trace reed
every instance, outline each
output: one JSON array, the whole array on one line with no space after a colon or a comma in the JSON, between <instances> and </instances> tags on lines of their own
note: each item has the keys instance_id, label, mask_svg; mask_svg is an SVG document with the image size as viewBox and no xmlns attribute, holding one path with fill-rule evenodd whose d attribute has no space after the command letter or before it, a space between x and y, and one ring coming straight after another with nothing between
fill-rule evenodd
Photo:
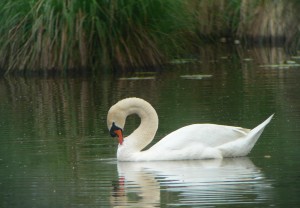
<instances>
[{"instance_id":1,"label":"reed","mask_svg":"<svg viewBox=\"0 0 300 208\"><path fill-rule=\"evenodd\" d=\"M214 41L224 37L228 39L238 38L250 42L267 43L275 44L279 39L281 43L300 47L300 31L298 23L300 19L298 13L300 6L297 0L292 0L288 2L281 0L233 0L229 1L223 0L192 0L188 1L178 0L117 0L113 1L95 0L33 0L29 1L15 0L0 1L0 68L7 73L18 71L24 72L41 71L45 73L56 71L63 73L69 70L90 70L102 72L112 69L124 70L130 68L155 66L169 62L172 58L185 56L193 53L193 49L202 46L203 42L210 40Z\"/></svg>"},{"instance_id":2,"label":"reed","mask_svg":"<svg viewBox=\"0 0 300 208\"><path fill-rule=\"evenodd\" d=\"M280 0L274 1L269 0L261 1L256 0L251 2L246 0L241 1L240 17L240 21L237 32L237 36L247 39L251 41L262 43L268 43L273 45L278 44L286 43L288 46L296 42L299 37L299 24L300 18L298 12L300 8L300 4L297 0L287 1Z\"/></svg>"},{"instance_id":3,"label":"reed","mask_svg":"<svg viewBox=\"0 0 300 208\"><path fill-rule=\"evenodd\" d=\"M189 7L190 11L193 15L194 21L195 21L197 34L204 38L212 39L217 38L224 36L231 36L235 33L237 26L239 22L239 16L241 0L233 0L229 1L223 0L214 1L208 0L201 0L199 1L195 0L190 2Z\"/></svg>"},{"instance_id":4,"label":"reed","mask_svg":"<svg viewBox=\"0 0 300 208\"><path fill-rule=\"evenodd\" d=\"M232 39L236 38L241 39L249 43L270 44L278 44L290 46L299 42L300 36L300 32L299 25L300 17L298 14L300 7L299 1L295 0L288 1L278 0L254 0L250 1L246 0L233 0L229 1L223 0L214 1L206 0L195 1L190 1L189 8L194 17L197 30L197 32L201 37L215 41L220 38L224 37L228 39Z\"/></svg>"},{"instance_id":5,"label":"reed","mask_svg":"<svg viewBox=\"0 0 300 208\"><path fill-rule=\"evenodd\" d=\"M38 70L42 69L46 71L57 70L64 71L68 69L107 68L116 67L121 68L157 65L165 62L169 56L175 55L186 48L185 41L182 36L190 25L185 11L184 2L177 0L130 0L106 1L96 0L86 1L76 0L72 1L68 0L61 1L57 0L36 0L30 1L10 0L0 2L0 14L2 26L0 30L1 37L0 42L0 67L8 72L16 70Z\"/></svg>"}]
</instances>

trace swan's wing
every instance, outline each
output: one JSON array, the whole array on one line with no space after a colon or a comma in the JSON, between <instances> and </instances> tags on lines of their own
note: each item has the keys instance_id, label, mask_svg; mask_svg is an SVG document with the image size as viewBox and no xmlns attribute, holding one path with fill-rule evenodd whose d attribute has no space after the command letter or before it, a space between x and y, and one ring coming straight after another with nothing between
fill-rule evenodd
<instances>
[{"instance_id":1,"label":"swan's wing","mask_svg":"<svg viewBox=\"0 0 300 208\"><path fill-rule=\"evenodd\" d=\"M157 143L150 148L153 150L179 150L185 147L191 147L200 145L203 147L214 147L242 138L246 137L246 136L250 130L239 127L225 126L221 125L209 124L194 124L187 126L183 127L169 134L162 139Z\"/></svg>"}]
</instances>

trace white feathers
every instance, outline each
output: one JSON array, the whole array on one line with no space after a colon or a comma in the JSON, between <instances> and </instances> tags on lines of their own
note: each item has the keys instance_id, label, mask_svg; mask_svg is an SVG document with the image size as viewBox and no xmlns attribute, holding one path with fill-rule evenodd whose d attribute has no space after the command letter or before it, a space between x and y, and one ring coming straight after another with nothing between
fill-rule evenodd
<instances>
[{"instance_id":1,"label":"white feathers","mask_svg":"<svg viewBox=\"0 0 300 208\"><path fill-rule=\"evenodd\" d=\"M108 128L110 128L112 123L125 125L126 117L131 114L137 114L141 119L141 124L132 134L125 138L123 144L119 145L117 154L118 160L125 161L142 161L167 160L209 159L214 158L233 157L244 156L249 153L266 126L272 120L273 115L252 130L246 129L239 127L228 126L212 124L195 124L183 127L169 134L147 150L141 151L144 147L152 141L158 128L158 118L156 112L152 106L144 100L137 98L127 98L112 106L108 114ZM121 129L125 126L119 126Z\"/></svg>"}]
</instances>

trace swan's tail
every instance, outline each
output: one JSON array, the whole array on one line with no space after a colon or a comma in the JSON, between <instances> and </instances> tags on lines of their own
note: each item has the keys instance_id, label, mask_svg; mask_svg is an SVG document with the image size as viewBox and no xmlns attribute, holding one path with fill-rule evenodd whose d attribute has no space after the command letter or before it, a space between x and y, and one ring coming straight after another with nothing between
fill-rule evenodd
<instances>
[{"instance_id":1,"label":"swan's tail","mask_svg":"<svg viewBox=\"0 0 300 208\"><path fill-rule=\"evenodd\" d=\"M248 141L249 143L249 152L247 154L249 153L255 144L262 133L267 124L270 122L274 115L273 113L271 116L259 125L253 129L249 132L246 138L246 140L250 140Z\"/></svg>"},{"instance_id":2,"label":"swan's tail","mask_svg":"<svg viewBox=\"0 0 300 208\"><path fill-rule=\"evenodd\" d=\"M234 145L233 146L233 141L231 145L228 144L230 143L220 146L219 149L221 150L223 157L229 157L246 156L252 149L266 126L271 120L274 115L274 114L267 119L263 122L250 131L245 138L242 138L238 140L234 141Z\"/></svg>"}]
</instances>

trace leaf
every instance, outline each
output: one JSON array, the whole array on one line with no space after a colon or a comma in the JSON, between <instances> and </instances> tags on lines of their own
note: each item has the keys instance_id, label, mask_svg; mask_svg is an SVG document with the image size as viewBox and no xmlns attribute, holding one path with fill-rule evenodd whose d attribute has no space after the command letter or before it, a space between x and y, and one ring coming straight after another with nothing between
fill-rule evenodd
<instances>
[{"instance_id":1,"label":"leaf","mask_svg":"<svg viewBox=\"0 0 300 208\"><path fill-rule=\"evenodd\" d=\"M180 77L184 79L190 79L199 80L207 78L211 78L213 75L198 74L194 74L196 75L181 75Z\"/></svg>"},{"instance_id":2,"label":"leaf","mask_svg":"<svg viewBox=\"0 0 300 208\"><path fill-rule=\"evenodd\" d=\"M156 78L152 76L150 77L124 77L118 79L120 80L153 80Z\"/></svg>"}]
</instances>

